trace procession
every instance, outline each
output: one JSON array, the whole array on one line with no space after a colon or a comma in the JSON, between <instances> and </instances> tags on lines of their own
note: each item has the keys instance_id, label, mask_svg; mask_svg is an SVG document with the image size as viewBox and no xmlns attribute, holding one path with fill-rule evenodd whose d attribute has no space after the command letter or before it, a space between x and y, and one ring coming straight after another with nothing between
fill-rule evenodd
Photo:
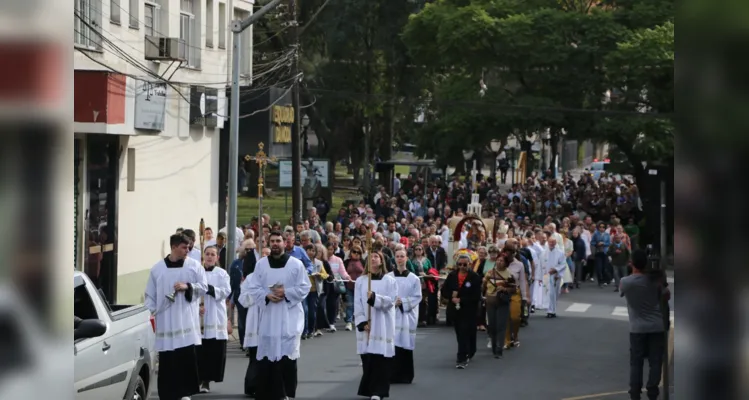
<instances>
[{"instance_id":1,"label":"procession","mask_svg":"<svg viewBox=\"0 0 749 400\"><path fill-rule=\"evenodd\" d=\"M568 175L561 181L533 178L497 197L497 183L454 180L448 184L450 195L466 194L472 200L451 210L448 202L438 205L439 195L424 205L416 188L411 197L378 193L390 206L389 212L376 211L366 202L341 208L332 222L321 218L327 209L310 208L303 224L283 226L266 214L251 223L236 228L236 257L227 268L221 264L228 252L226 227L216 234L201 219L198 231L180 228L169 238L171 253L153 267L145 292L146 304L154 316L159 356L158 395L161 400L185 400L211 392L211 384L223 382L226 367L228 338L237 328L240 347L248 359L243 384L245 397L263 400L293 399L303 395L296 390L303 373L296 364L304 354L301 343L337 331L336 325L356 335L356 346L347 350L359 354L360 381L355 395L373 400L396 397L390 385L419 385L414 359L418 357L417 332L452 327L456 341L454 369L468 369L474 359L491 358L500 363L507 351L520 351L520 339L535 317L556 318L558 298L587 284L618 289L620 280L625 277L636 231L633 226L624 227L617 216L607 223L592 223L591 214L599 214L597 209L582 209L565 216L562 207L551 207L533 224L524 208L535 201L536 191L563 204L564 198L584 194L594 182L588 175L576 182ZM611 212L633 219L637 211L634 185L615 180L599 185L615 185L633 196ZM503 216L482 210L484 206L498 207ZM412 183L417 188L423 182L417 177Z\"/></svg>"}]
</instances>

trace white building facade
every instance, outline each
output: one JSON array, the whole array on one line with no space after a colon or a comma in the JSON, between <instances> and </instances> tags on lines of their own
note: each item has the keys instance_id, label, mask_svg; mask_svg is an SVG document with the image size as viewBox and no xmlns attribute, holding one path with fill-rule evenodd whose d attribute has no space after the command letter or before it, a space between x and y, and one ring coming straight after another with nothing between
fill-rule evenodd
<instances>
[{"instance_id":1,"label":"white building facade","mask_svg":"<svg viewBox=\"0 0 749 400\"><path fill-rule=\"evenodd\" d=\"M87 273L112 303L141 303L150 267L169 253L169 237L178 228L198 230L200 219L204 218L207 226L218 230L219 137L226 113L225 88L229 78L231 36L229 26L232 19L251 16L254 2L240 0L75 0L74 108L75 120L75 268ZM244 32L242 73L247 79L251 73L251 29Z\"/></svg>"}]
</instances>

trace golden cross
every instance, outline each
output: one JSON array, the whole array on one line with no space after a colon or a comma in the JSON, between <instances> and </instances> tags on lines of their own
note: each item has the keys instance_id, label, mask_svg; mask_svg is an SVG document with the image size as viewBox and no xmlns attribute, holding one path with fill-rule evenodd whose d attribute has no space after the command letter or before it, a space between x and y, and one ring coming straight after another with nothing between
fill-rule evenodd
<instances>
[{"instance_id":1,"label":"golden cross","mask_svg":"<svg viewBox=\"0 0 749 400\"><path fill-rule=\"evenodd\" d=\"M258 144L259 150L254 156L247 155L243 158L247 161L255 161L258 166L259 170L258 181L258 193L259 197L262 197L264 182L265 169L267 165L268 161L275 162L278 160L274 157L268 157L264 151L264 143L261 142Z\"/></svg>"}]
</instances>

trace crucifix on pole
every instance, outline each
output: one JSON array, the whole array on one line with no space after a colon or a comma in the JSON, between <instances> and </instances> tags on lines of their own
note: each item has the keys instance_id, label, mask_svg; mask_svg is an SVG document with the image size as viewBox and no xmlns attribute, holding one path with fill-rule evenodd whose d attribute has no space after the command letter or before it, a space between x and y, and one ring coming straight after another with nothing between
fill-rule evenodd
<instances>
[{"instance_id":1,"label":"crucifix on pole","mask_svg":"<svg viewBox=\"0 0 749 400\"><path fill-rule=\"evenodd\" d=\"M246 161L255 161L258 167L258 239L256 245L261 247L261 242L263 238L263 193L265 173L268 162L276 162L277 158L267 156L264 150L264 143L258 143L259 151L253 156L248 155L244 157Z\"/></svg>"}]
</instances>

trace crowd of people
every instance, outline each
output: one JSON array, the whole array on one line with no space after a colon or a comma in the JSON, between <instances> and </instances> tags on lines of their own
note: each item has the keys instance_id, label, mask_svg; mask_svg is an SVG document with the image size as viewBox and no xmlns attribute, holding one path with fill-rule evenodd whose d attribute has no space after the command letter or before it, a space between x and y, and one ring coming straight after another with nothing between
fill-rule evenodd
<instances>
[{"instance_id":1,"label":"crowd of people","mask_svg":"<svg viewBox=\"0 0 749 400\"><path fill-rule=\"evenodd\" d=\"M341 205L334 216L324 200L308 210L302 223L284 225L267 215L237 229L237 258L226 267L226 227L215 236L210 228L204 232L205 246L201 250L194 231L181 229L169 239L173 252L153 268L146 293L147 304L156 315L157 339L160 359L159 394L162 400L189 398L194 393L210 391L210 382L222 382L228 332L233 331L232 317L236 308L240 344L250 359L245 381L245 394L263 400L294 398L296 393L296 361L300 353L300 341L315 338L340 328L357 333L357 351L362 357L363 376L358 395L377 400L389 396L389 383L410 383L414 378L413 356L416 329L443 323L454 328L458 343L456 368L463 370L477 353L477 331L487 331L487 346L497 360L503 357L503 351L519 347L520 328L528 324L530 314L546 309L546 318L556 318L556 298L590 280L605 288L628 274L629 255L637 246L641 208L636 187L630 181L604 174L597 181L587 174L576 180L567 174L559 179L532 178L508 188L490 179L480 180L474 189L468 180L426 181L420 177L395 177L391 192L381 186L370 200ZM484 219L495 220L495 230L480 242L461 232L459 250L449 256L451 236L450 218L465 216L473 193L477 193ZM177 293L175 301L160 315L165 293ZM189 330L192 313L200 327L200 334Z\"/></svg>"}]
</instances>

